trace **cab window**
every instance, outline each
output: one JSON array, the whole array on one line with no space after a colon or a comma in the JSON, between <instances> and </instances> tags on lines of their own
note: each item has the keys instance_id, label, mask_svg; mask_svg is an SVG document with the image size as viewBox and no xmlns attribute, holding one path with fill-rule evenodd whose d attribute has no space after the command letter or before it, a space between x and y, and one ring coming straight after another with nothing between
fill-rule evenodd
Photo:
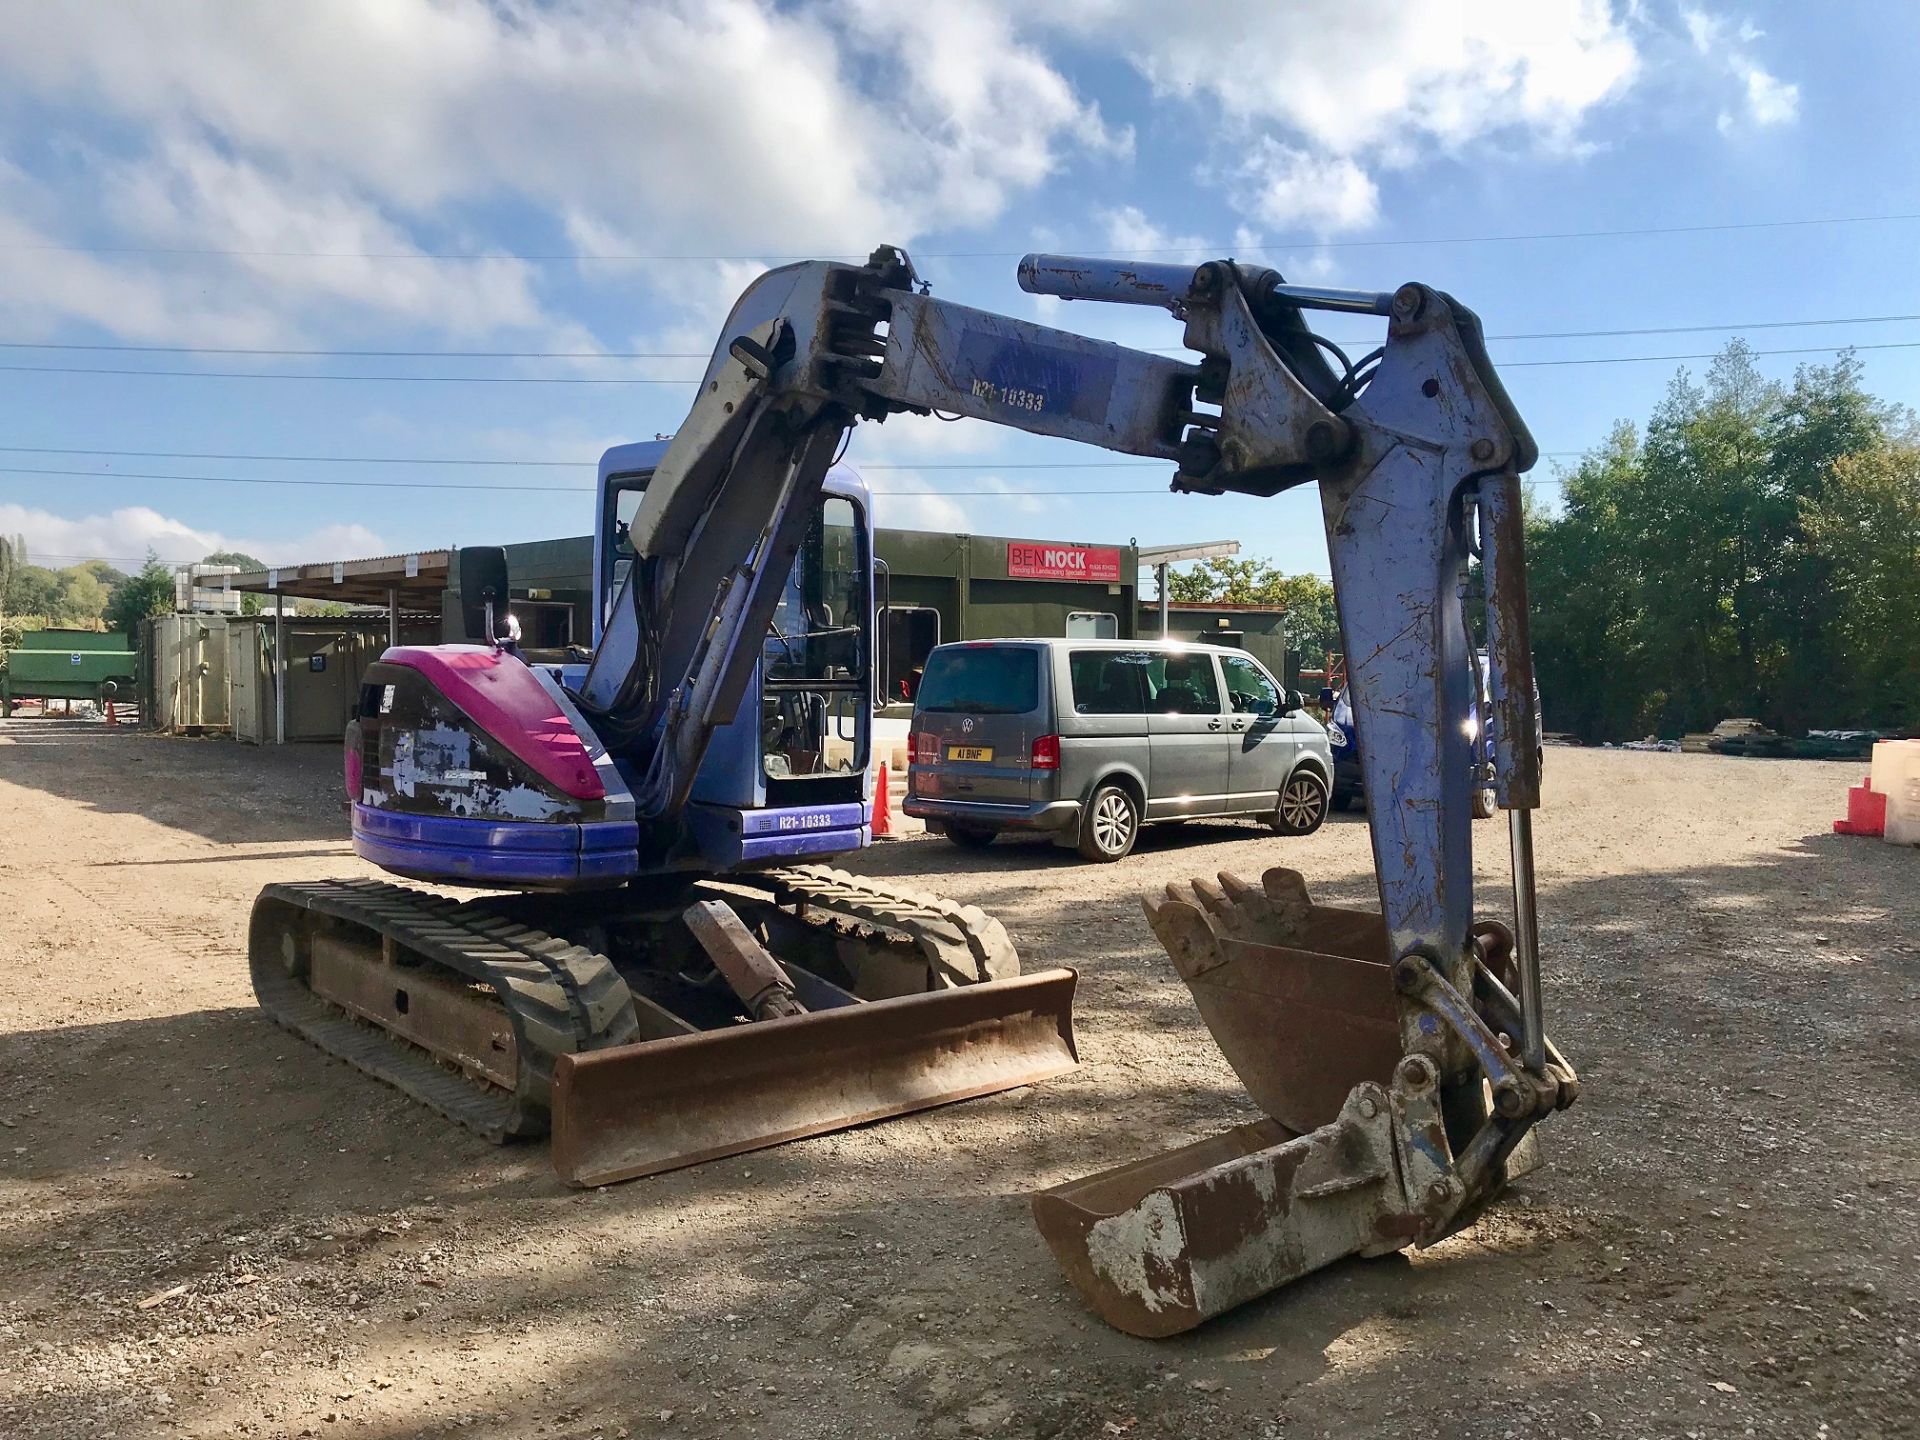
<instances>
[{"instance_id":1,"label":"cab window","mask_svg":"<svg viewBox=\"0 0 1920 1440\"><path fill-rule=\"evenodd\" d=\"M940 643L940 614L931 607L905 606L888 606L882 612L887 659L886 676L890 693L882 697L884 703L914 702L917 698L928 657Z\"/></svg>"},{"instance_id":2,"label":"cab window","mask_svg":"<svg viewBox=\"0 0 1920 1440\"><path fill-rule=\"evenodd\" d=\"M1235 713L1268 716L1278 715L1283 709L1280 693L1272 681L1260 667L1250 659L1236 656L1221 656L1221 664L1229 700Z\"/></svg>"}]
</instances>

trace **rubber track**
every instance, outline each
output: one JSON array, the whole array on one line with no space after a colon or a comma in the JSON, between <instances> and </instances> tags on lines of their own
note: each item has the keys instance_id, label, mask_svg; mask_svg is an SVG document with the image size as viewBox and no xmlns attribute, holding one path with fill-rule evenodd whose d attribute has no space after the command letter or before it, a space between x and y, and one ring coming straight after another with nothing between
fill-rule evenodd
<instances>
[{"instance_id":1,"label":"rubber track","mask_svg":"<svg viewBox=\"0 0 1920 1440\"><path fill-rule=\"evenodd\" d=\"M389 1084L495 1143L547 1133L555 1056L630 1043L638 1034L628 986L605 956L487 910L485 901L459 902L380 881L344 880L269 885L255 901L250 935L250 968L258 1001L271 1018L356 1068ZM421 1049L314 996L304 981L306 946L296 941L323 928L322 916L392 940L409 953L495 991L511 1021L518 1054L518 1085L513 1093L469 1077ZM294 935L294 963L287 960L284 939Z\"/></svg>"},{"instance_id":2,"label":"rubber track","mask_svg":"<svg viewBox=\"0 0 1920 1440\"><path fill-rule=\"evenodd\" d=\"M725 876L730 883L769 889L779 903L801 909L816 908L830 916L909 935L946 983L963 985L1017 976L1020 972L1019 956L1002 923L975 906L964 906L940 896L883 883L828 866L813 864Z\"/></svg>"}]
</instances>

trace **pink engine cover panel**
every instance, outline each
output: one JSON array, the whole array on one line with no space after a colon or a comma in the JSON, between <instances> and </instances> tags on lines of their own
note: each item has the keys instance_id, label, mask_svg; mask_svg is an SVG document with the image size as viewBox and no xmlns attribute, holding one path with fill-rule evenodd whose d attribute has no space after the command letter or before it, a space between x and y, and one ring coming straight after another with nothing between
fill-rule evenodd
<instances>
[{"instance_id":1,"label":"pink engine cover panel","mask_svg":"<svg viewBox=\"0 0 1920 1440\"><path fill-rule=\"evenodd\" d=\"M606 791L583 742L563 712L522 661L486 646L445 645L433 647L404 646L387 649L381 662L416 670L481 728L487 738L503 746L561 791L580 800L604 799Z\"/></svg>"}]
</instances>

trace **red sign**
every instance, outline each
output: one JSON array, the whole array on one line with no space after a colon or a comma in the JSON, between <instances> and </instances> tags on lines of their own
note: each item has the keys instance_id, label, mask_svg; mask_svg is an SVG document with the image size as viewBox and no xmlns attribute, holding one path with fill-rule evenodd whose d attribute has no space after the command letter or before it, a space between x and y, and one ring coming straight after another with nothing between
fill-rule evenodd
<instances>
[{"instance_id":1,"label":"red sign","mask_svg":"<svg viewBox=\"0 0 1920 1440\"><path fill-rule=\"evenodd\" d=\"M1007 568L1009 577L1020 578L1108 583L1121 580L1120 551L1117 547L1094 547L1043 542L1016 542L1008 543Z\"/></svg>"}]
</instances>

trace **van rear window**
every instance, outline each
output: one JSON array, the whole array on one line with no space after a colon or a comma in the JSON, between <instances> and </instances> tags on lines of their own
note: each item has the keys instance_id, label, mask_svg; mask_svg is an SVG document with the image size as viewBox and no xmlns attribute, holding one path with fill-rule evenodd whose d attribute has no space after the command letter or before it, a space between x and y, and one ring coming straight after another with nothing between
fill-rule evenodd
<instances>
[{"instance_id":1,"label":"van rear window","mask_svg":"<svg viewBox=\"0 0 1920 1440\"><path fill-rule=\"evenodd\" d=\"M937 713L1014 714L1030 712L1038 708L1038 654L1029 648L963 646L933 651L928 661L917 698L917 709Z\"/></svg>"}]
</instances>

